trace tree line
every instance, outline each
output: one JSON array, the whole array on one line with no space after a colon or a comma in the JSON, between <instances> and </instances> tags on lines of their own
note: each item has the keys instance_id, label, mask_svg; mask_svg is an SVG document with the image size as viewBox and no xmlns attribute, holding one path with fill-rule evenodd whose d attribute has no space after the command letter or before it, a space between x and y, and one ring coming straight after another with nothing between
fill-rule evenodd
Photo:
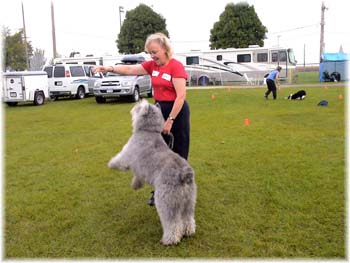
<instances>
[{"instance_id":1,"label":"tree line","mask_svg":"<svg viewBox=\"0 0 350 263\"><path fill-rule=\"evenodd\" d=\"M17 33L11 34L11 31L7 28L3 28L4 44L5 48L4 49L5 71L9 71L36 70L41 70L46 62L45 54L44 50L38 49L36 48L34 51L30 41L25 42L23 35L23 29L19 30Z\"/></svg>"},{"instance_id":2,"label":"tree line","mask_svg":"<svg viewBox=\"0 0 350 263\"><path fill-rule=\"evenodd\" d=\"M267 29L261 22L255 11L254 7L245 2L240 2L236 4L232 3L227 4L224 11L220 15L219 20L215 22L210 32L210 49L229 48L244 48L250 45L256 45L263 46L263 42L266 37ZM133 54L143 52L145 40L147 36L155 32L161 32L171 38L166 26L166 19L160 14L154 12L152 8L144 4L140 4L136 8L126 12L125 18L119 33L116 42L120 54ZM25 41L23 38L23 29L12 35L9 29L4 28L5 42L5 69L10 70L40 70L46 61L43 50L37 49L33 50L31 43L27 41L27 55L25 49ZM27 56L29 60L29 66L27 62Z\"/></svg>"}]
</instances>

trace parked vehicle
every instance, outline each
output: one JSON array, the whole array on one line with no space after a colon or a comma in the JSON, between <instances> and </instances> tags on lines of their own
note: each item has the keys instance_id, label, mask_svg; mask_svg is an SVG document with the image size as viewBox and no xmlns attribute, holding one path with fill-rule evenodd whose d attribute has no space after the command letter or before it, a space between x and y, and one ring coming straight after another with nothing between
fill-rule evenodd
<instances>
[{"instance_id":1,"label":"parked vehicle","mask_svg":"<svg viewBox=\"0 0 350 263\"><path fill-rule=\"evenodd\" d=\"M149 75L137 76L135 75L131 76L121 75L109 72L108 71L106 77L96 80L93 89L95 98L97 103L105 103L107 98L130 97L133 102L138 101L141 95L146 95L149 97L153 97L153 92L151 84L151 79ZM143 56L133 55L128 55L122 58L122 64L132 64L141 63L146 60Z\"/></svg>"},{"instance_id":2,"label":"parked vehicle","mask_svg":"<svg viewBox=\"0 0 350 263\"><path fill-rule=\"evenodd\" d=\"M225 85L235 83L242 83L258 85L262 85L265 74L270 72L278 66L282 67L280 74L280 80L290 84L296 80L296 60L294 54L293 48L289 47L260 47L256 45L252 45L246 48L233 48L209 50L204 51L198 50L193 50L186 52L174 53L174 58L182 62L188 75L187 85ZM79 63L109 66L115 64L118 60L123 59L120 54L116 56L77 57L69 58L64 58L56 59L57 62L74 63ZM142 56L147 60L151 59L150 54L140 53L136 56ZM338 71L339 70L333 70L329 72ZM342 76L345 75L340 72Z\"/></svg>"},{"instance_id":3,"label":"parked vehicle","mask_svg":"<svg viewBox=\"0 0 350 263\"><path fill-rule=\"evenodd\" d=\"M50 91L50 97L54 99L65 96L74 97L78 99L83 99L89 93L88 86L88 79L91 75L90 71L91 65L62 64L58 64L53 66L45 66L43 70L47 72Z\"/></svg>"},{"instance_id":4,"label":"parked vehicle","mask_svg":"<svg viewBox=\"0 0 350 263\"><path fill-rule=\"evenodd\" d=\"M26 102L31 101L36 105L40 105L44 104L46 98L49 98L49 92L47 72L43 71L21 71L19 72L8 72L3 74L3 101L10 106L16 106L20 102Z\"/></svg>"},{"instance_id":5,"label":"parked vehicle","mask_svg":"<svg viewBox=\"0 0 350 263\"><path fill-rule=\"evenodd\" d=\"M193 51L174 54L174 57L181 61L184 65L189 77L189 85L200 85L217 84L222 85L226 83L243 82L261 84L264 75L279 66L283 66L279 78L288 83L292 83L296 76L296 62L293 49L289 48L275 47L276 48L261 47L254 45L247 48L235 48L219 49L203 51Z\"/></svg>"},{"instance_id":6,"label":"parked vehicle","mask_svg":"<svg viewBox=\"0 0 350 263\"><path fill-rule=\"evenodd\" d=\"M95 73L91 73L91 75L88 79L88 86L89 94L94 94L93 90L95 86L96 81L99 80L100 80L106 76L103 73L99 72Z\"/></svg>"}]
</instances>

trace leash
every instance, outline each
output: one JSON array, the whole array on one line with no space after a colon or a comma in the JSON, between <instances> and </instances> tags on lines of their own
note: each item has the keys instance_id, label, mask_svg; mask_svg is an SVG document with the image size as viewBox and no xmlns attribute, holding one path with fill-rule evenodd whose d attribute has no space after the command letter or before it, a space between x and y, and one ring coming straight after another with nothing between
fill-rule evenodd
<instances>
[{"instance_id":1,"label":"leash","mask_svg":"<svg viewBox=\"0 0 350 263\"><path fill-rule=\"evenodd\" d=\"M167 144L170 149L173 149L174 143L174 137L172 133L170 132L171 133L167 134L169 136L169 140L168 144ZM159 102L157 101L156 100L155 106L157 106L160 110L161 108L161 106Z\"/></svg>"},{"instance_id":2,"label":"leash","mask_svg":"<svg viewBox=\"0 0 350 263\"><path fill-rule=\"evenodd\" d=\"M172 133L171 132L168 134L169 138L168 147L171 149L173 149L174 143L174 137Z\"/></svg>"}]
</instances>

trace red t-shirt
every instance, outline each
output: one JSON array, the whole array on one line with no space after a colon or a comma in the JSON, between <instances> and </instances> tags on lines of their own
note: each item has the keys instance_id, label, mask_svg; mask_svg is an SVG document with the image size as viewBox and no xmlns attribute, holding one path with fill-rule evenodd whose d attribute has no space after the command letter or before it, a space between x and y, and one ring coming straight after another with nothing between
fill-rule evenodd
<instances>
[{"instance_id":1,"label":"red t-shirt","mask_svg":"<svg viewBox=\"0 0 350 263\"><path fill-rule=\"evenodd\" d=\"M151 78L152 85L154 90L154 99L157 101L174 101L176 98L176 92L174 86L172 82L172 78L182 78L187 79L187 74L182 63L175 59L171 59L167 65L163 66L158 66L153 60L144 62L142 64L143 68L150 74Z\"/></svg>"}]
</instances>

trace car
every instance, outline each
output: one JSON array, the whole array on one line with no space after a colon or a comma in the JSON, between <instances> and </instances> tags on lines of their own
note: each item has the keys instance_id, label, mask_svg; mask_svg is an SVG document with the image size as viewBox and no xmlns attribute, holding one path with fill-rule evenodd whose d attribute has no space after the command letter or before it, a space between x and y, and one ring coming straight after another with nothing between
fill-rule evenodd
<instances>
[{"instance_id":1,"label":"car","mask_svg":"<svg viewBox=\"0 0 350 263\"><path fill-rule=\"evenodd\" d=\"M89 94L94 94L93 91L93 90L95 86L96 81L101 79L105 77L105 75L104 74L100 72L95 72L97 73L91 73L91 75L88 79L88 86Z\"/></svg>"},{"instance_id":2,"label":"car","mask_svg":"<svg viewBox=\"0 0 350 263\"><path fill-rule=\"evenodd\" d=\"M134 102L138 101L142 95L146 95L149 97L153 97L153 91L151 83L151 79L149 75L144 75L140 76L134 75L122 75L114 73L108 72L105 77L95 80L94 85L93 92L97 103L105 103L108 98L129 97ZM143 56L137 55L127 55L122 58L122 64L132 64L141 63L146 60Z\"/></svg>"},{"instance_id":3,"label":"car","mask_svg":"<svg viewBox=\"0 0 350 263\"><path fill-rule=\"evenodd\" d=\"M74 97L78 99L83 99L89 93L88 84L88 79L91 75L91 65L65 64L58 64L51 66L44 66L43 71L47 72L48 77L48 81L50 92L50 96L52 100L65 96Z\"/></svg>"}]
</instances>

